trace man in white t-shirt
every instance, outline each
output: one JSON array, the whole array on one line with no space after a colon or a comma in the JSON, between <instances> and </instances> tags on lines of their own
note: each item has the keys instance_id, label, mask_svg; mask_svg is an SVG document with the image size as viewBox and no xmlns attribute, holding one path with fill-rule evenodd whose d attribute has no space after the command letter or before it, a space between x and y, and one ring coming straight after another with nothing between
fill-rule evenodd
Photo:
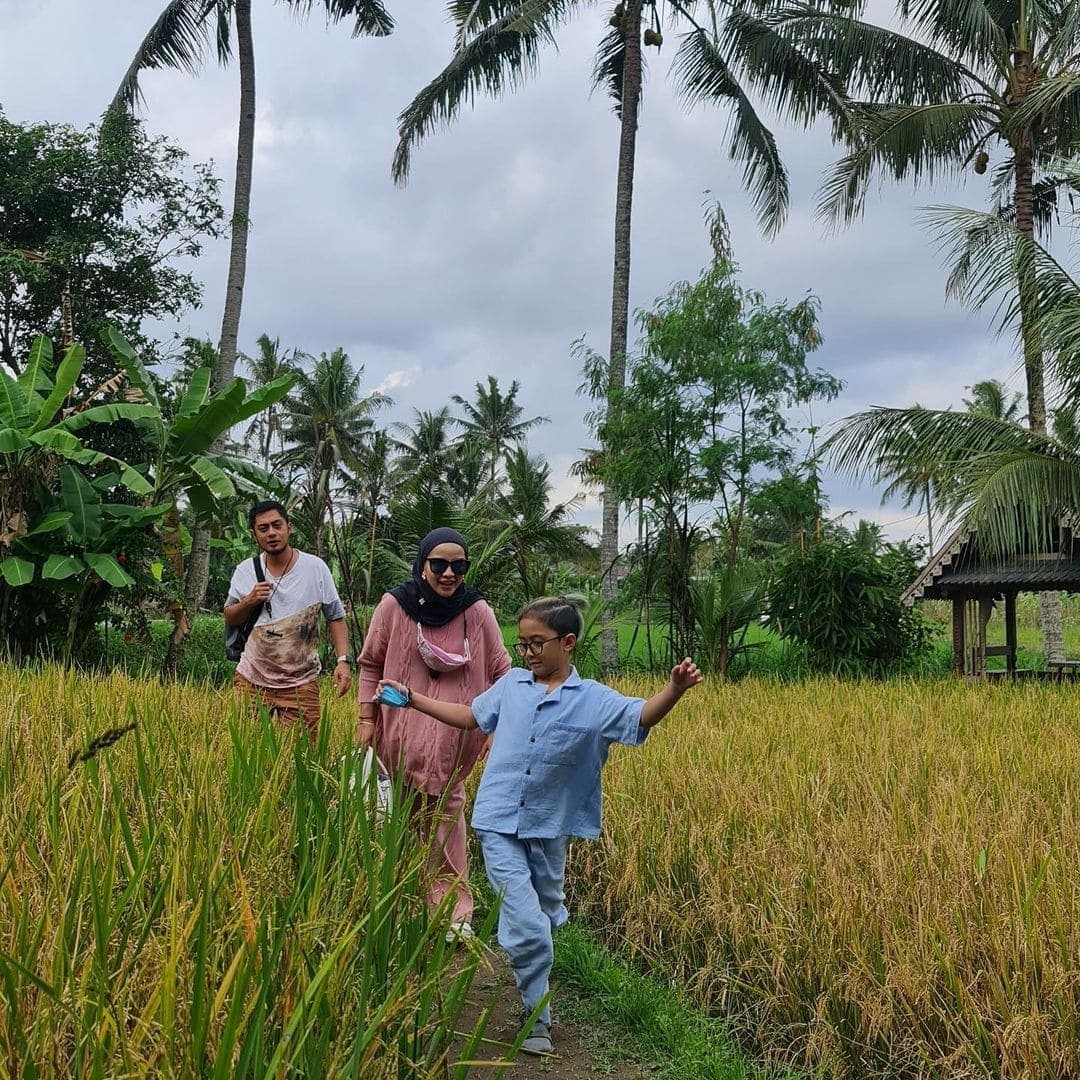
<instances>
[{"instance_id":1,"label":"man in white t-shirt","mask_svg":"<svg viewBox=\"0 0 1080 1080\"><path fill-rule=\"evenodd\" d=\"M252 559L243 560L234 570L223 612L230 627L245 624L256 609L262 605L237 666L233 684L241 696L261 702L284 723L293 724L302 718L314 741L320 716L318 681L319 615L324 617L337 660L332 679L339 696L347 694L351 680L351 660L344 609L328 567L320 558L290 547L291 526L284 506L275 500L263 500L249 510L248 521L259 549L264 579L259 582Z\"/></svg>"}]
</instances>

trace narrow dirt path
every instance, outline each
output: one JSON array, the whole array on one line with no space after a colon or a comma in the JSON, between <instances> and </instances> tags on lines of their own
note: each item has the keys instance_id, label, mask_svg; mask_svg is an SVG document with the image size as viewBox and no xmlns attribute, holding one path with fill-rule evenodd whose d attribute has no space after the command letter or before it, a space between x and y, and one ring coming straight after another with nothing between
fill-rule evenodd
<instances>
[{"instance_id":1,"label":"narrow dirt path","mask_svg":"<svg viewBox=\"0 0 1080 1080\"><path fill-rule=\"evenodd\" d=\"M551 1057L539 1058L521 1054L506 1068L493 1070L491 1066L478 1066L470 1071L470 1076L483 1077L499 1076L517 1080L533 1077L556 1080L644 1080L658 1076L654 1064L626 1060L613 1042L615 1036L603 1031L578 1025L572 1018L572 991L563 990L556 981L553 985L553 1040L557 1051ZM461 1018L465 1031L475 1024L483 1009L495 1005L486 1029L485 1041L473 1056L474 1060L499 1060L516 1036L520 1026L520 1002L509 966L502 951L496 948L488 951L488 959L478 972L467 1009Z\"/></svg>"}]
</instances>

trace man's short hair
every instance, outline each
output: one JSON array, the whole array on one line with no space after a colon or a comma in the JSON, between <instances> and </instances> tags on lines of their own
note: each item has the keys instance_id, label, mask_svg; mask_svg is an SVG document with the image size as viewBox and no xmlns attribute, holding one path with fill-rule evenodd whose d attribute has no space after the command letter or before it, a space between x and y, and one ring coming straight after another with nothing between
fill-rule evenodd
<instances>
[{"instance_id":1,"label":"man's short hair","mask_svg":"<svg viewBox=\"0 0 1080 1080\"><path fill-rule=\"evenodd\" d=\"M280 501L272 499L266 499L258 502L252 506L248 513L248 520L249 528L254 528L256 518L261 515L270 511L277 511L288 524L289 520L288 513L285 507Z\"/></svg>"}]
</instances>

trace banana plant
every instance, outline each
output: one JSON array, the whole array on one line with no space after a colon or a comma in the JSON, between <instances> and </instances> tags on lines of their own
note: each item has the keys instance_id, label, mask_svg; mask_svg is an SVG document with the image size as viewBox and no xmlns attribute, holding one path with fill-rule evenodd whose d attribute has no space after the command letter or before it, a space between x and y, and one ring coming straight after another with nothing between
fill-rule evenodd
<instances>
[{"instance_id":1,"label":"banana plant","mask_svg":"<svg viewBox=\"0 0 1080 1080\"><path fill-rule=\"evenodd\" d=\"M191 375L174 417L166 417L155 385L134 349L114 328L107 329L104 340L132 385L149 404L148 410L135 421L148 447L150 459L142 471L150 484L154 502L163 507L163 552L177 582L182 586L184 575L181 506L188 506L200 522L208 523L226 500L236 497L238 490L264 493L279 486L270 474L250 461L212 450L219 436L285 398L292 386L292 375L281 377L249 393L242 379L236 378L211 395L212 364L204 365ZM170 658L189 631L188 619L178 595L169 602L168 611L173 623Z\"/></svg>"},{"instance_id":2,"label":"banana plant","mask_svg":"<svg viewBox=\"0 0 1080 1080\"><path fill-rule=\"evenodd\" d=\"M166 417L153 380L128 342L111 329L105 339L129 388L128 401L95 404L100 392L115 391L120 381L114 378L76 403L72 398L86 357L81 345L72 345L54 367L51 341L43 336L34 341L25 369L15 380L0 370L0 581L0 627L26 613L11 610L13 592L33 583L73 596L65 650L68 655L80 620L97 587L129 588L135 580L118 559L134 533L157 529L164 558L183 582L181 507L190 507L198 518L205 520L240 489L273 488L272 478L252 463L210 451L216 437L284 397L292 382L281 378L249 394L239 378L211 396L209 365L193 373L176 415ZM136 464L121 460L83 442L95 425L130 422L141 436L144 453ZM175 634L187 632L182 609L177 601L170 605ZM135 497L132 503L108 498L122 488Z\"/></svg>"},{"instance_id":3,"label":"banana plant","mask_svg":"<svg viewBox=\"0 0 1080 1080\"><path fill-rule=\"evenodd\" d=\"M95 424L142 419L149 407L131 402L91 406L92 394L82 408L66 406L86 361L83 347L76 344L68 348L55 368L51 341L42 335L33 342L25 369L16 380L0 370L0 459L4 468L0 480L0 576L11 589L30 584L39 574L42 581L60 581L87 570L114 587L133 583L111 552L116 537L125 530L141 527L160 515L156 507L137 507L103 502L100 491L123 486L141 499L153 494L150 482L128 463L85 445L75 432ZM80 467L93 467L107 483L91 483ZM79 555L63 549L74 548Z\"/></svg>"},{"instance_id":4,"label":"banana plant","mask_svg":"<svg viewBox=\"0 0 1080 1080\"><path fill-rule=\"evenodd\" d=\"M285 398L293 383L292 375L279 378L249 393L242 379L235 378L218 392L210 394L212 364L204 365L191 375L175 415L166 417L155 385L134 349L114 328L106 330L105 341L131 384L148 403L134 420L148 447L148 461L138 469L146 479L154 499L171 509L185 503L201 520L215 516L222 501L235 497L239 489L264 491L278 485L266 470L245 459L211 450L219 436ZM79 414L67 421L69 429L82 423Z\"/></svg>"}]
</instances>

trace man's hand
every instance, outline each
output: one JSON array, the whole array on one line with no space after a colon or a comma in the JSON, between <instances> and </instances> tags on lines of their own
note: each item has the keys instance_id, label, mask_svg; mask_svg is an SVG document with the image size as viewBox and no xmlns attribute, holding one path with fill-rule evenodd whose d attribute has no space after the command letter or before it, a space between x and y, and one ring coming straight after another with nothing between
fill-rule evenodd
<instances>
[{"instance_id":1,"label":"man's hand","mask_svg":"<svg viewBox=\"0 0 1080 1080\"><path fill-rule=\"evenodd\" d=\"M703 675L691 659L687 656L671 670L671 683L678 693L682 694L703 681Z\"/></svg>"},{"instance_id":2,"label":"man's hand","mask_svg":"<svg viewBox=\"0 0 1080 1080\"><path fill-rule=\"evenodd\" d=\"M373 745L375 728L372 720L359 719L354 738L354 744L362 751Z\"/></svg>"},{"instance_id":3,"label":"man's hand","mask_svg":"<svg viewBox=\"0 0 1080 1080\"><path fill-rule=\"evenodd\" d=\"M343 697L348 691L351 684L351 672L350 665L344 661L339 661L335 667L332 676L332 681L339 697Z\"/></svg>"},{"instance_id":4,"label":"man's hand","mask_svg":"<svg viewBox=\"0 0 1080 1080\"><path fill-rule=\"evenodd\" d=\"M269 599L273 587L271 582L267 581L256 582L254 587L244 599L244 603L250 607L264 603Z\"/></svg>"}]
</instances>

